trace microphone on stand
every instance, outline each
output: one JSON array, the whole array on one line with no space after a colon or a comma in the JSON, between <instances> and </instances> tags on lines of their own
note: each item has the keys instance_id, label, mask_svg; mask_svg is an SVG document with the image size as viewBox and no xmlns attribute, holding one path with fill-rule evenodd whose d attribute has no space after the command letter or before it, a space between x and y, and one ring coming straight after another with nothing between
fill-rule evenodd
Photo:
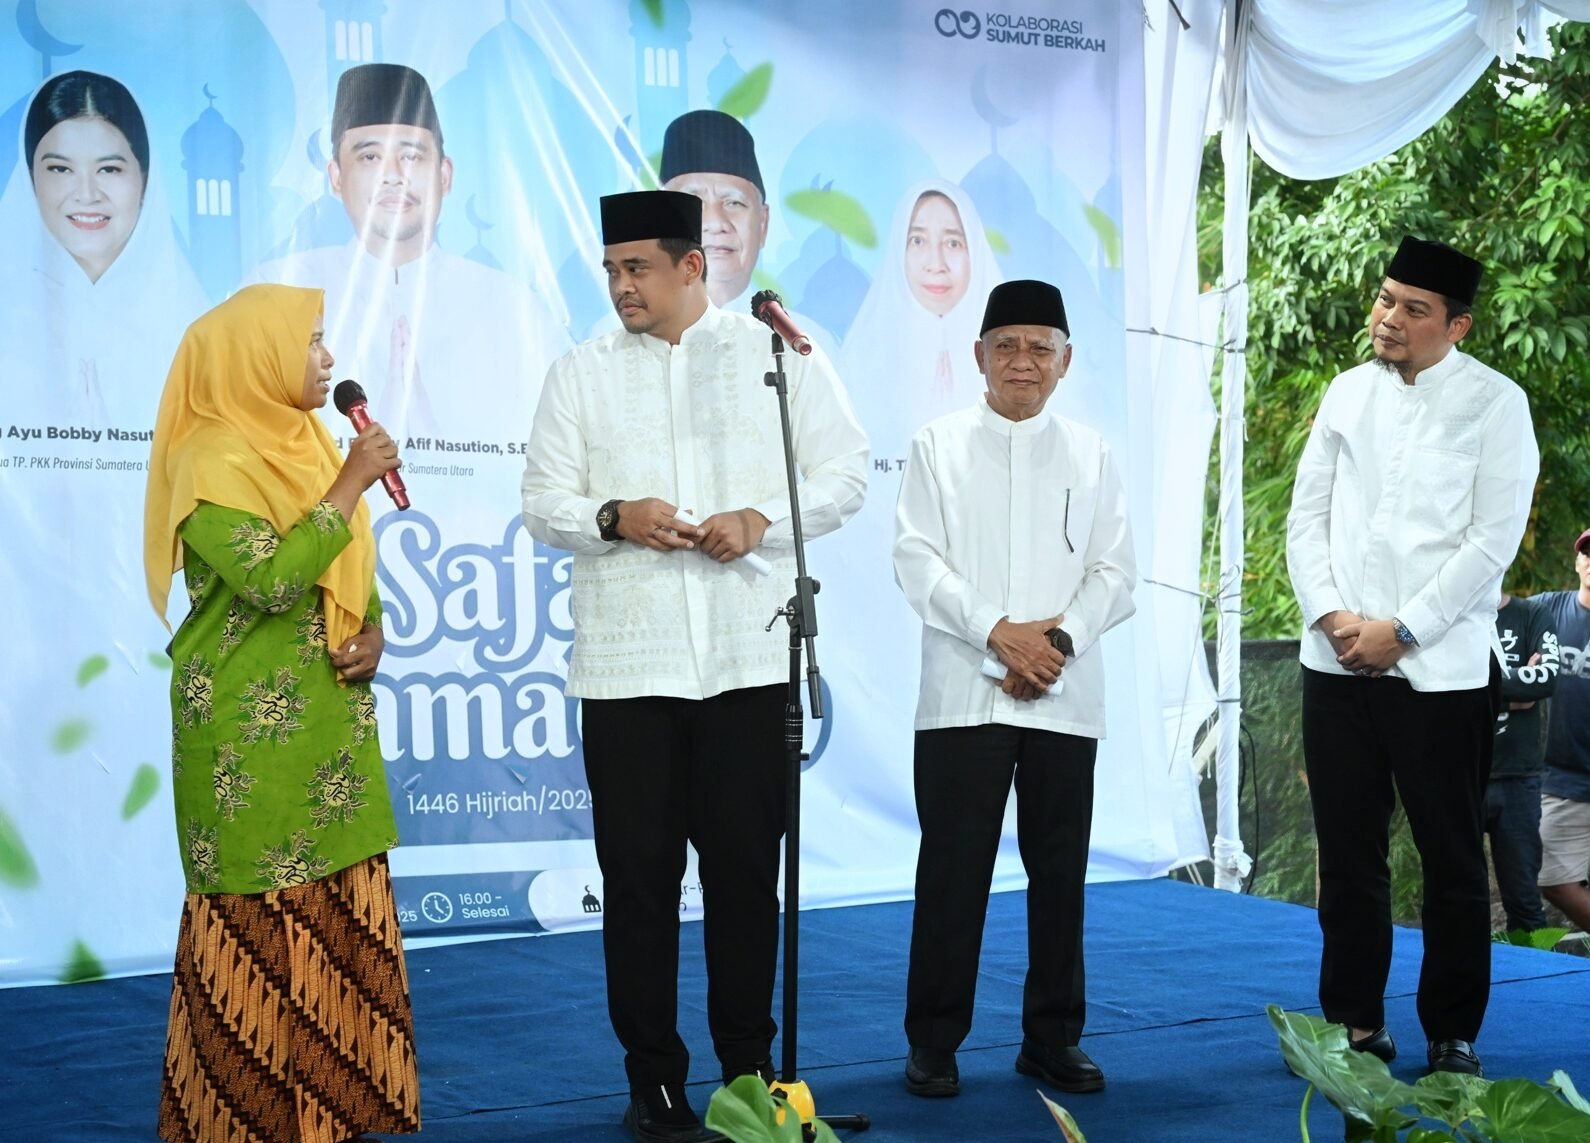
<instances>
[{"instance_id":1,"label":"microphone on stand","mask_svg":"<svg viewBox=\"0 0 1590 1143\"><path fill-rule=\"evenodd\" d=\"M368 411L366 394L358 383L350 379L341 381L334 389L333 400L337 409L349 418L357 432L361 432L373 421ZM391 470L382 475L381 482L398 509L405 510L411 507L405 484L397 470Z\"/></svg>"},{"instance_id":2,"label":"microphone on stand","mask_svg":"<svg viewBox=\"0 0 1590 1143\"><path fill-rule=\"evenodd\" d=\"M813 346L810 339L799 330L782 306L780 296L772 290L763 290L754 295L751 301L752 314L780 335L793 351L803 356L811 354Z\"/></svg>"}]
</instances>

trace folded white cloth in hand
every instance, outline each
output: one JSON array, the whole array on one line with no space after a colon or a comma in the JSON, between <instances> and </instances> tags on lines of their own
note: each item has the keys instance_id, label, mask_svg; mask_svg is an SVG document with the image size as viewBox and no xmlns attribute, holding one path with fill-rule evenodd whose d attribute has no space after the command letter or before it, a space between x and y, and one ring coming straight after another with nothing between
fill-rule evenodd
<instances>
[{"instance_id":1,"label":"folded white cloth in hand","mask_svg":"<svg viewBox=\"0 0 1590 1143\"><path fill-rule=\"evenodd\" d=\"M981 673L985 676L1002 682L1009 671L1002 662L994 655L990 653L983 660L981 666ZM1063 691L1064 681L1063 676L1047 689L1046 693L1051 696L1059 695Z\"/></svg>"},{"instance_id":2,"label":"folded white cloth in hand","mask_svg":"<svg viewBox=\"0 0 1590 1143\"><path fill-rule=\"evenodd\" d=\"M772 573L773 567L767 559L759 555L754 550L738 558L748 567L759 575L766 576ZM675 513L675 518L693 526L699 527L700 522L688 511L681 510Z\"/></svg>"}]
</instances>

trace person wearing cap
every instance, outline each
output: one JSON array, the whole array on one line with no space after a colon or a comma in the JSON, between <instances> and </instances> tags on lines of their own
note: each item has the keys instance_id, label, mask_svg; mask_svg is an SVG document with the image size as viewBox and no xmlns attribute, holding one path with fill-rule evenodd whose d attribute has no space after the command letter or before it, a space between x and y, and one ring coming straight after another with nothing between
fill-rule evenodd
<instances>
[{"instance_id":1,"label":"person wearing cap","mask_svg":"<svg viewBox=\"0 0 1590 1143\"><path fill-rule=\"evenodd\" d=\"M783 723L789 671L787 630L768 621L787 600L795 570L779 404L762 379L772 365L768 330L746 313L722 311L708 297L700 198L659 189L606 196L599 203L609 292L622 327L580 344L552 365L535 415L522 487L525 526L541 542L574 552L571 589L575 631L565 690L583 701L582 739L603 888L603 930L610 1018L625 1055L631 1098L624 1120L641 1141L699 1139L701 1126L685 1095L689 1053L676 1028L679 904L689 842L697 850L703 894L709 1028L725 1082L745 1073L771 1079L772 1000L778 944L778 876L786 787ZM803 532L812 539L841 527L863 503L868 446L838 378L821 350L785 359ZM739 558L754 549L773 564L773 573L760 578Z\"/></svg>"},{"instance_id":2,"label":"person wearing cap","mask_svg":"<svg viewBox=\"0 0 1590 1143\"><path fill-rule=\"evenodd\" d=\"M400 440L418 435L448 439L498 441L502 424L524 424L548 365L570 344L562 322L528 286L502 271L442 249L436 235L444 201L452 187L453 167L429 85L421 73L399 64L373 63L352 67L339 78L331 125L332 156L327 169L332 193L341 200L356 236L347 244L303 251L257 267L254 280L317 287L326 290L327 338L338 346L345 371L360 381L384 424Z\"/></svg>"},{"instance_id":3,"label":"person wearing cap","mask_svg":"<svg viewBox=\"0 0 1590 1143\"><path fill-rule=\"evenodd\" d=\"M970 1030L983 925L1006 804L1014 780L1020 850L1028 876L1029 959L1017 1069L1067 1093L1100 1090L1104 1074L1078 1045L1084 1025L1083 891L1091 825L1096 748L1104 733L1104 667L1099 636L1134 613L1135 560L1123 489L1106 443L1098 432L1044 410L1070 363L1069 327L1060 291L1045 282L1026 280L998 284L988 296L979 340L970 347L987 388L975 405L930 421L913 438L897 505L894 553L895 579L923 623L914 756L915 795L921 829L905 1019L908 1091L923 1096L953 1096L960 1090L955 1051ZM1002 679L983 673L991 656Z\"/></svg>"},{"instance_id":4,"label":"person wearing cap","mask_svg":"<svg viewBox=\"0 0 1590 1143\"><path fill-rule=\"evenodd\" d=\"M1538 880L1543 896L1581 930L1590 931L1590 828L1590 536L1590 534L1590 529L1580 534L1574 545L1575 570L1578 580L1577 590L1542 593L1530 601L1550 615L1558 635L1561 662L1557 688L1549 708L1540 822L1542 857Z\"/></svg>"},{"instance_id":5,"label":"person wearing cap","mask_svg":"<svg viewBox=\"0 0 1590 1143\"><path fill-rule=\"evenodd\" d=\"M677 117L665 130L660 175L664 188L695 195L703 201L702 239L709 270L707 293L715 305L732 310L749 303L752 276L767 238L770 214L752 135L738 119L718 110L696 110Z\"/></svg>"},{"instance_id":6,"label":"person wearing cap","mask_svg":"<svg viewBox=\"0 0 1590 1143\"><path fill-rule=\"evenodd\" d=\"M1448 245L1406 237L1389 265L1368 319L1374 358L1335 377L1324 395L1299 464L1288 522L1287 564L1302 614L1302 739L1319 851L1319 920L1323 935L1319 995L1325 1018L1347 1026L1351 1046L1389 1061L1396 1053L1383 1008L1392 948L1387 851L1395 788L1409 820L1423 868L1423 961L1417 1003L1431 1070L1480 1074L1473 1042L1480 1031L1489 993L1490 905L1482 836L1484 790L1491 762L1501 672L1492 652L1497 599L1527 522L1539 461L1526 395L1515 383L1456 348L1469 329L1482 266Z\"/></svg>"},{"instance_id":7,"label":"person wearing cap","mask_svg":"<svg viewBox=\"0 0 1590 1143\"><path fill-rule=\"evenodd\" d=\"M1538 881L1542 863L1541 819L1543 762L1541 704L1555 693L1560 665L1559 643L1552 616L1537 600L1502 594L1494 623L1504 671L1500 686L1504 709L1496 714L1491 768L1484 796L1484 824L1508 931L1532 931L1547 927Z\"/></svg>"},{"instance_id":8,"label":"person wearing cap","mask_svg":"<svg viewBox=\"0 0 1590 1143\"><path fill-rule=\"evenodd\" d=\"M718 110L695 110L675 118L665 133L659 171L664 188L692 194L703 201L703 245L708 265L708 295L716 306L734 312L747 312L757 288L752 279L767 240L770 212L752 135L738 119ZM839 345L830 332L808 316L797 311L785 300L784 307L797 327L832 357Z\"/></svg>"}]
</instances>

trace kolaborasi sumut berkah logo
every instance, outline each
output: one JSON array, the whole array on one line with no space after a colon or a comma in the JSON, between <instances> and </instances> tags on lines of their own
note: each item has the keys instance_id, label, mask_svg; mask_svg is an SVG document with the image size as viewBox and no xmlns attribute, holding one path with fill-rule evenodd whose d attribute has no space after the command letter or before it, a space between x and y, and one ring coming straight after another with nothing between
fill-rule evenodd
<instances>
[{"instance_id":1,"label":"kolaborasi sumut berkah logo","mask_svg":"<svg viewBox=\"0 0 1590 1143\"><path fill-rule=\"evenodd\" d=\"M933 16L933 27L944 38L984 39L990 42L1018 46L1034 46L1073 51L1104 52L1108 46L1105 38L1086 34L1084 21L1078 18L988 11L980 15L976 11L941 8Z\"/></svg>"},{"instance_id":2,"label":"kolaborasi sumut berkah logo","mask_svg":"<svg viewBox=\"0 0 1590 1143\"><path fill-rule=\"evenodd\" d=\"M950 8L939 9L934 18L934 26L939 33L946 37L962 36L967 39L977 39L982 30L982 21L974 11L964 10L958 13Z\"/></svg>"}]
</instances>

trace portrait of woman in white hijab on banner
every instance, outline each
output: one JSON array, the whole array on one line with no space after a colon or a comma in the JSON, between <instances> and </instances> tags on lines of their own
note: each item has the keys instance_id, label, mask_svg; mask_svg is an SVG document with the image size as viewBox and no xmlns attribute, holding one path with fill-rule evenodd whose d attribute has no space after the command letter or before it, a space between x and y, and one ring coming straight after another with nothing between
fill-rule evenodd
<instances>
[{"instance_id":1,"label":"portrait of woman in white hijab on banner","mask_svg":"<svg viewBox=\"0 0 1590 1143\"><path fill-rule=\"evenodd\" d=\"M984 389L973 351L989 290L1003 279L974 203L959 186L944 180L930 180L912 187L901 201L888 232L884 258L845 338L841 373L870 437L875 458L903 458L915 429L930 419L972 403Z\"/></svg>"},{"instance_id":2,"label":"portrait of woman in white hijab on banner","mask_svg":"<svg viewBox=\"0 0 1590 1143\"><path fill-rule=\"evenodd\" d=\"M18 161L0 197L0 266L4 267L7 302L0 314L0 355L11 419L22 425L149 430L173 352L187 324L209 305L178 242L159 178L152 166L150 142L143 114L127 87L112 77L80 70L51 77L34 93L23 118Z\"/></svg>"}]
</instances>

